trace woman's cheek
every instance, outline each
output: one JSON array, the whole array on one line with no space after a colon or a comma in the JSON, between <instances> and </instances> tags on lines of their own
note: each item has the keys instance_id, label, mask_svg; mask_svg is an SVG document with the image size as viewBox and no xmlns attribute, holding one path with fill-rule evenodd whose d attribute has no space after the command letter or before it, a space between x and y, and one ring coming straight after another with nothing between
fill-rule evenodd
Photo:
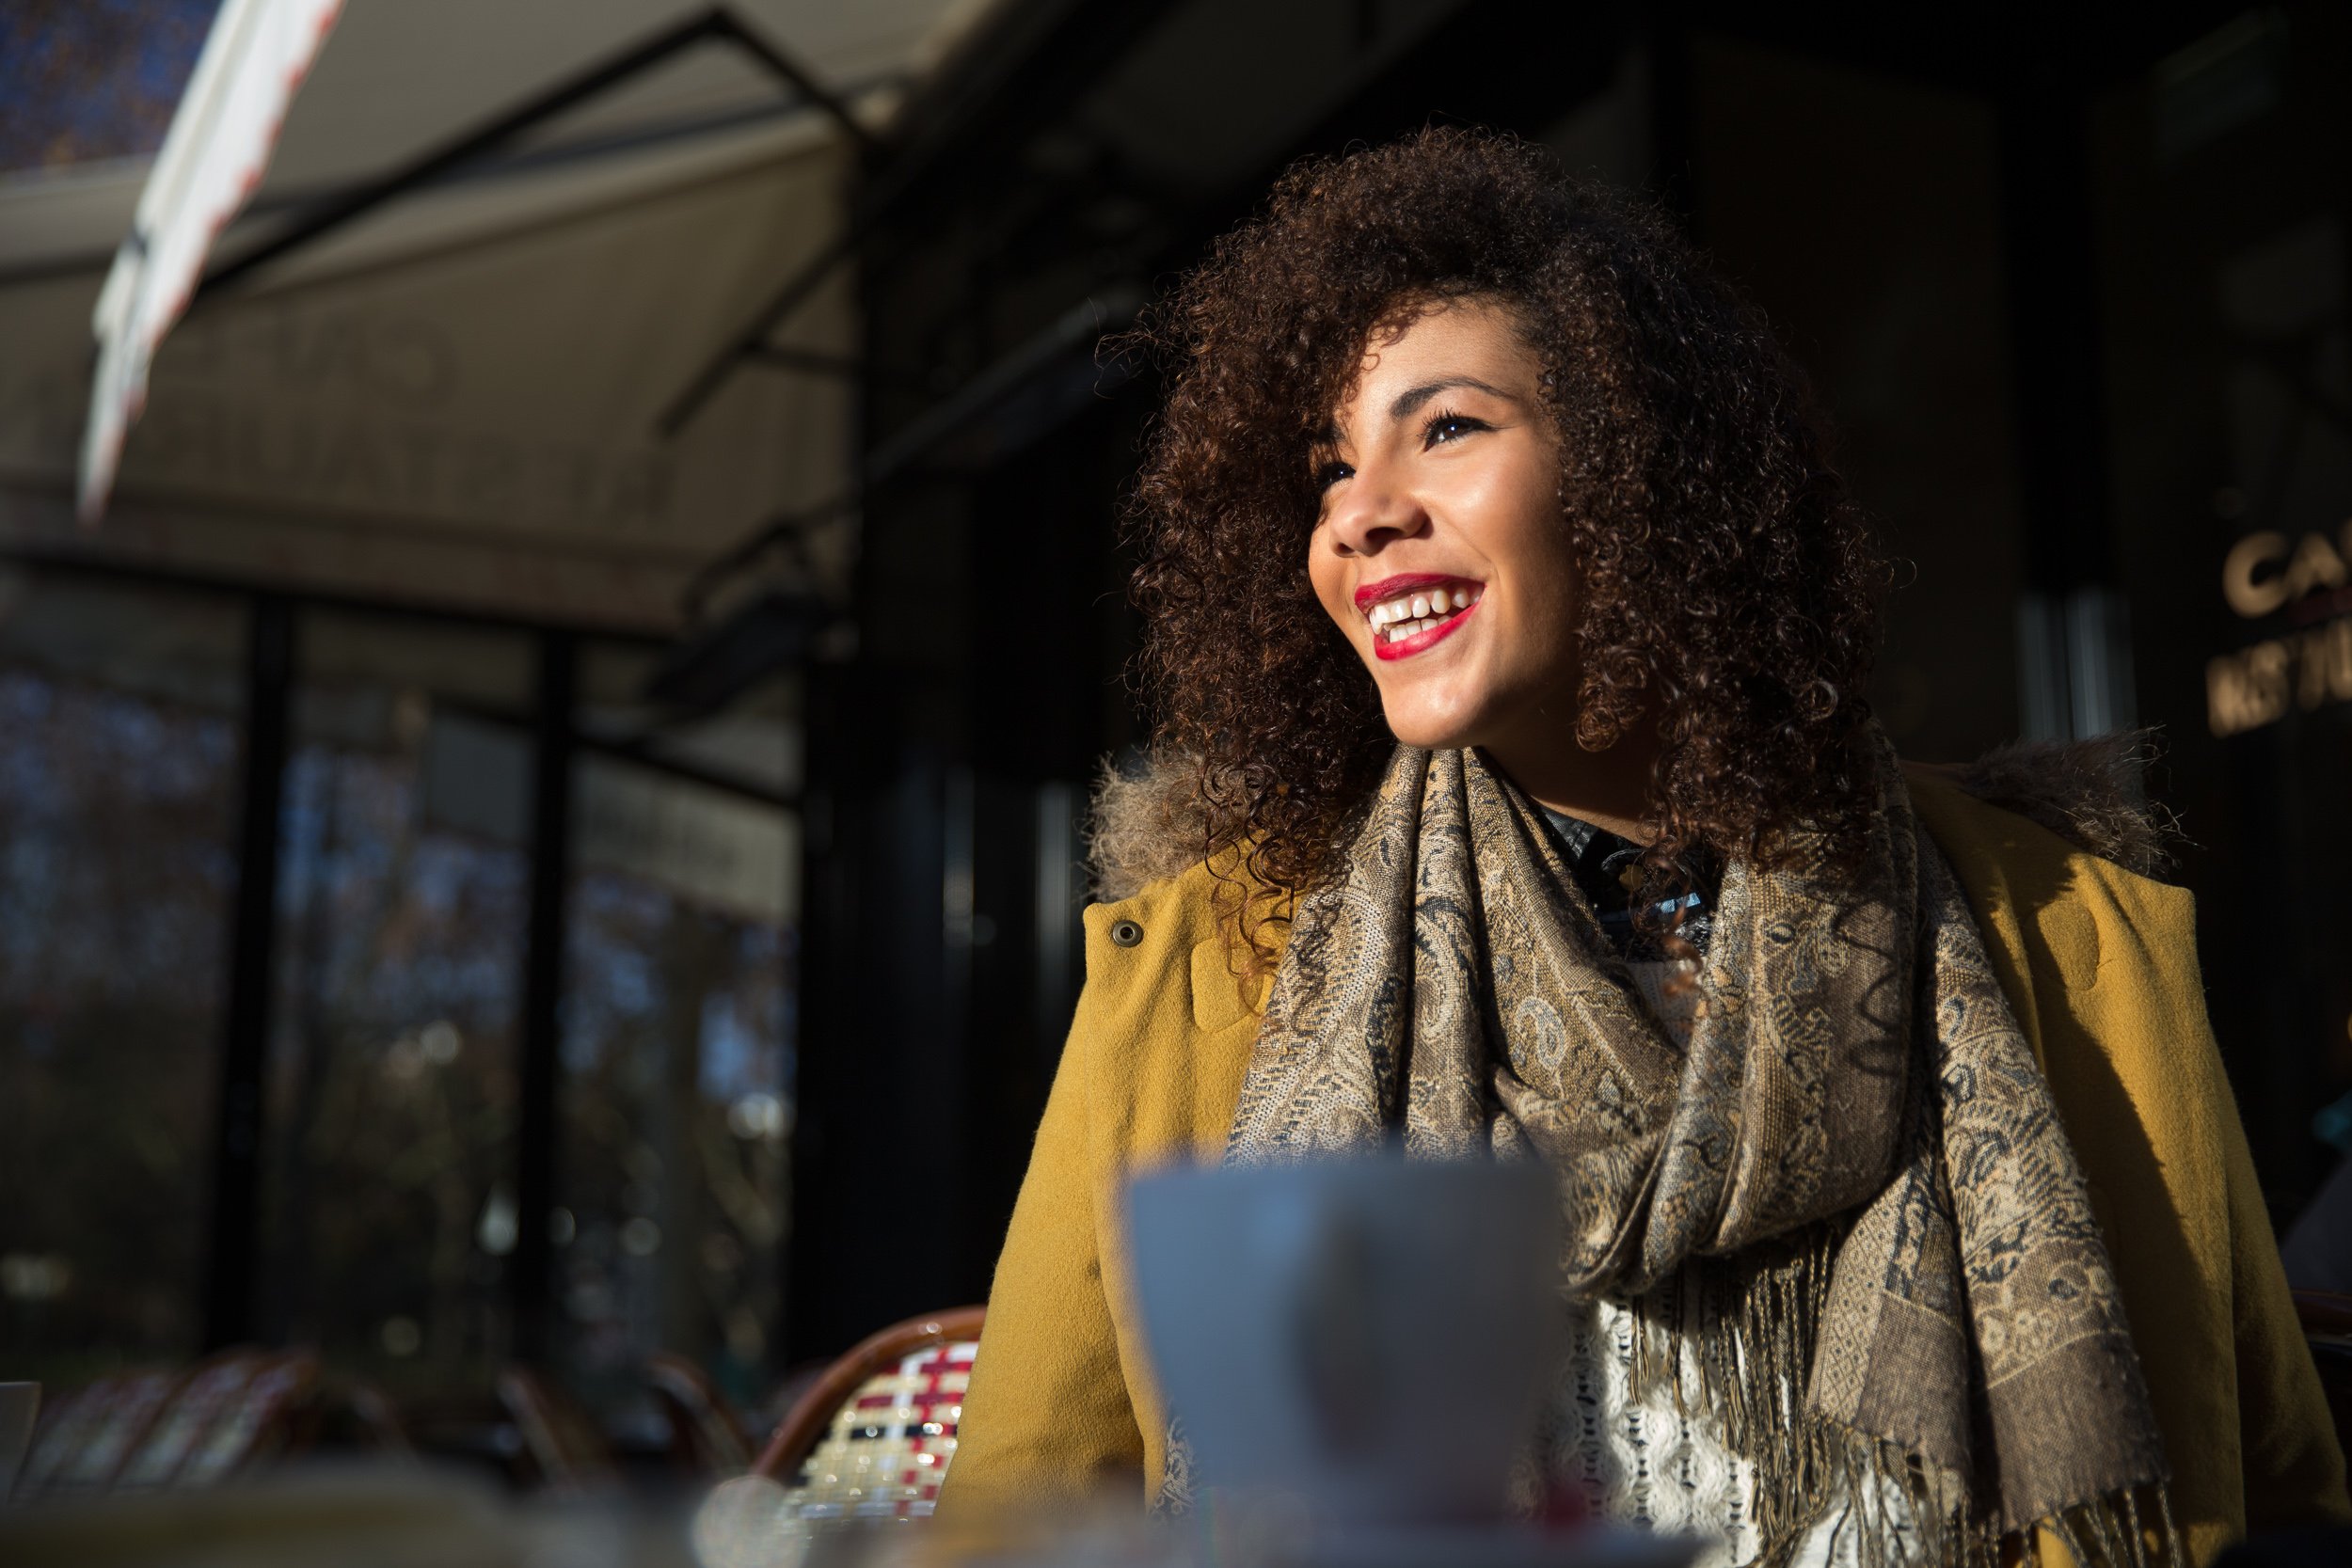
<instances>
[{"instance_id":1,"label":"woman's cheek","mask_svg":"<svg viewBox=\"0 0 2352 1568\"><path fill-rule=\"evenodd\" d=\"M1353 640L1354 629L1349 623L1349 617L1343 613L1343 594L1340 587L1328 581L1323 573L1310 568L1310 584L1319 604L1326 614L1342 632Z\"/></svg>"}]
</instances>

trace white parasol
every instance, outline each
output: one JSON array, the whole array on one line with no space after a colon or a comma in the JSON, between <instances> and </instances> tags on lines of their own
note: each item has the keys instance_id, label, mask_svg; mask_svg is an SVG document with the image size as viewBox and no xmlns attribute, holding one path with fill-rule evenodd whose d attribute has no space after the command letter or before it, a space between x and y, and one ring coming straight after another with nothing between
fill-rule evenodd
<instances>
[{"instance_id":1,"label":"white parasol","mask_svg":"<svg viewBox=\"0 0 2352 1568\"><path fill-rule=\"evenodd\" d=\"M84 523L94 522L103 510L130 424L143 406L151 363L161 339L184 310L215 237L259 186L285 113L340 10L341 0L224 0L138 202L135 222L117 255L93 313L97 363L78 467L77 506Z\"/></svg>"}]
</instances>

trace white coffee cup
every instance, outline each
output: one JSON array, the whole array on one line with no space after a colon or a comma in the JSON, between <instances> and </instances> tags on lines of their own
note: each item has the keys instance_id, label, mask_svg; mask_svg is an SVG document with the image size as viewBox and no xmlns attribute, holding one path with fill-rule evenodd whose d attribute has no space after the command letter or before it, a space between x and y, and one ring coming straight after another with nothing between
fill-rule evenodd
<instances>
[{"instance_id":1,"label":"white coffee cup","mask_svg":"<svg viewBox=\"0 0 2352 1568\"><path fill-rule=\"evenodd\" d=\"M1195 1486L1297 1498L1317 1515L1353 1527L1473 1525L1505 1517L1511 1464L1529 1439L1536 1403L1559 1353L1559 1196L1541 1166L1493 1163L1418 1163L1385 1156L1276 1166L1177 1170L1137 1180L1130 1193L1135 1276L1153 1363L1191 1449Z\"/></svg>"},{"instance_id":2,"label":"white coffee cup","mask_svg":"<svg viewBox=\"0 0 2352 1568\"><path fill-rule=\"evenodd\" d=\"M0 1382L0 1504L8 1500L31 1443L40 1404L41 1385L30 1382Z\"/></svg>"}]
</instances>

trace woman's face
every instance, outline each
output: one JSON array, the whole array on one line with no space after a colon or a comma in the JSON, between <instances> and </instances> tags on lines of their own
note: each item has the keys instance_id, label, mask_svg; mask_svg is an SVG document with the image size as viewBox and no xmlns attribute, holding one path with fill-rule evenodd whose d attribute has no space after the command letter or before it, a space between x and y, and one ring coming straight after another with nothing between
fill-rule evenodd
<instances>
[{"instance_id":1,"label":"woman's face","mask_svg":"<svg viewBox=\"0 0 2352 1568\"><path fill-rule=\"evenodd\" d=\"M1309 574L1319 599L1370 669L1396 738L1418 747L1514 749L1569 733L1580 672L1575 635L1577 587L1558 502L1558 453L1539 395L1540 366L1504 309L1473 299L1433 305L1392 339L1375 339L1347 401L1333 413L1334 441L1316 457L1322 508L1310 546Z\"/></svg>"}]
</instances>

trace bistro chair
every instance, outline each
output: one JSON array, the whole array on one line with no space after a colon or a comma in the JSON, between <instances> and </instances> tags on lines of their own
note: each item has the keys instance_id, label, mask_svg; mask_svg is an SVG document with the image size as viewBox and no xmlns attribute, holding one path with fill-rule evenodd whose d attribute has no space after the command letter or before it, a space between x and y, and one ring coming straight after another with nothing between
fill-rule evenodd
<instances>
[{"instance_id":1,"label":"bistro chair","mask_svg":"<svg viewBox=\"0 0 2352 1568\"><path fill-rule=\"evenodd\" d=\"M396 1402L379 1385L359 1377L342 1374L322 1386L318 1403L323 1444L404 1460L414 1460L417 1453Z\"/></svg>"},{"instance_id":2,"label":"bistro chair","mask_svg":"<svg viewBox=\"0 0 2352 1568\"><path fill-rule=\"evenodd\" d=\"M558 1386L521 1364L509 1364L499 1372L496 1383L498 1396L519 1438L520 1449L543 1489L559 1497L583 1497L618 1490L619 1477L609 1445L591 1418Z\"/></svg>"},{"instance_id":3,"label":"bistro chair","mask_svg":"<svg viewBox=\"0 0 2352 1568\"><path fill-rule=\"evenodd\" d=\"M103 1377L58 1405L56 1416L39 1431L17 1492L20 1497L61 1497L164 1488L198 1489L213 1487L285 1449L303 1445L318 1376L318 1358L308 1351L262 1352L246 1349L222 1353L189 1370L148 1370Z\"/></svg>"},{"instance_id":4,"label":"bistro chair","mask_svg":"<svg viewBox=\"0 0 2352 1568\"><path fill-rule=\"evenodd\" d=\"M279 1455L307 1446L310 1425L315 1417L320 1369L317 1355L305 1350L263 1354L240 1390L224 1403L170 1476L167 1484L183 1489L215 1487Z\"/></svg>"},{"instance_id":5,"label":"bistro chair","mask_svg":"<svg viewBox=\"0 0 2352 1568\"><path fill-rule=\"evenodd\" d=\"M185 1379L185 1372L170 1369L150 1369L100 1377L74 1394L52 1402L38 1427L14 1494L21 1498L99 1493L110 1489L129 1455L145 1438Z\"/></svg>"},{"instance_id":6,"label":"bistro chair","mask_svg":"<svg viewBox=\"0 0 2352 1568\"><path fill-rule=\"evenodd\" d=\"M731 1405L697 1363L669 1352L658 1352L647 1358L646 1379L671 1427L673 1453L686 1469L697 1475L724 1480L744 1475L752 1466L753 1453L750 1440Z\"/></svg>"},{"instance_id":7,"label":"bistro chair","mask_svg":"<svg viewBox=\"0 0 2352 1568\"><path fill-rule=\"evenodd\" d=\"M115 1490L142 1490L168 1484L260 1371L262 1358L251 1350L226 1351L199 1365L187 1378L112 1480Z\"/></svg>"},{"instance_id":8,"label":"bistro chair","mask_svg":"<svg viewBox=\"0 0 2352 1568\"><path fill-rule=\"evenodd\" d=\"M792 1513L803 1520L924 1517L930 1514L955 1449L963 1396L983 1323L984 1307L974 1306L906 1320L870 1336L836 1360L791 1408L752 1470L787 1486Z\"/></svg>"},{"instance_id":9,"label":"bistro chair","mask_svg":"<svg viewBox=\"0 0 2352 1568\"><path fill-rule=\"evenodd\" d=\"M299 1421L306 1416L318 1374L318 1358L308 1351L264 1352L247 1349L228 1351L200 1365L191 1373L122 1466L112 1486L118 1491L161 1488L199 1489L212 1487L297 1444Z\"/></svg>"}]
</instances>

